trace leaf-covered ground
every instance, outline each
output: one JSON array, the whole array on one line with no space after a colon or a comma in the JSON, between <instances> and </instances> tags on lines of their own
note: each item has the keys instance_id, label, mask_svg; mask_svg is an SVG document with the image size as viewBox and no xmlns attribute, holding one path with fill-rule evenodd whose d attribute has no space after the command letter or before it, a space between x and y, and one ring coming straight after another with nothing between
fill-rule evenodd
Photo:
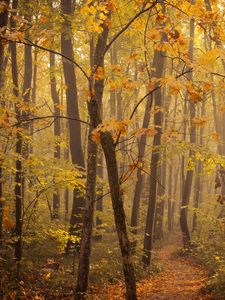
<instances>
[{"instance_id":1,"label":"leaf-covered ground","mask_svg":"<svg viewBox=\"0 0 225 300\"><path fill-rule=\"evenodd\" d=\"M203 300L210 299L221 300L213 298L209 295L203 295L202 291L208 279L208 276L205 270L188 258L176 255L180 242L176 241L172 241L168 244L155 251L155 255L162 266L163 271L157 275L151 277L140 281L137 283L138 299L165 300L171 300L175 299L180 300ZM122 284L108 285L103 288L95 290L91 299L102 299L108 300L125 299L125 292L124 285Z\"/></svg>"}]
</instances>

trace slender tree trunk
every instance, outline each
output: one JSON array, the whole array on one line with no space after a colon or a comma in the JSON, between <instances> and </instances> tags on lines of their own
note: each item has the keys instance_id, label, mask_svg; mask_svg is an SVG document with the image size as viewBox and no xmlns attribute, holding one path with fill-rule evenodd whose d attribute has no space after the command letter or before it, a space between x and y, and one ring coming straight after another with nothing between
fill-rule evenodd
<instances>
[{"instance_id":1,"label":"slender tree trunk","mask_svg":"<svg viewBox=\"0 0 225 300\"><path fill-rule=\"evenodd\" d=\"M133 204L132 208L131 221L132 233L137 234L138 219L140 202L141 195L143 183L143 175L140 168L137 171L137 180L135 186ZM142 128L146 128L149 126L150 118L150 113L152 105L153 100L153 96L149 96L147 102L146 106L145 111ZM138 144L138 160L143 163L144 154L146 145L146 141L147 139L146 135L142 135Z\"/></svg>"},{"instance_id":2,"label":"slender tree trunk","mask_svg":"<svg viewBox=\"0 0 225 300\"><path fill-rule=\"evenodd\" d=\"M65 222L69 221L68 220L69 212L69 198L70 192L69 194L69 189L67 188L64 192L64 198L65 200L64 205L65 213L64 211L65 215ZM69 159L69 150L66 148L64 151L64 159L68 161ZM62 129L63 131L63 128Z\"/></svg>"},{"instance_id":3,"label":"slender tree trunk","mask_svg":"<svg viewBox=\"0 0 225 300\"><path fill-rule=\"evenodd\" d=\"M98 190L97 196L96 209L97 213L102 213L103 211L103 186L102 182L103 178L103 161L102 152L99 151L98 156L99 154L97 174L100 180L100 181L97 187L97 192ZM102 220L100 216L98 215L97 214L96 221L96 228L97 232L95 238L95 240L100 241L102 240L102 236L101 233L98 232L101 231Z\"/></svg>"},{"instance_id":4,"label":"slender tree trunk","mask_svg":"<svg viewBox=\"0 0 225 300\"><path fill-rule=\"evenodd\" d=\"M157 187L157 180L158 176L157 172L160 155L158 150L154 151L154 147L161 145L161 132L158 131L155 135L153 141L153 150L151 158L150 179L149 187L150 193L148 207L145 232L144 241L144 252L142 258L143 263L146 265L150 265L151 259L151 255L153 243L154 225L155 211L156 207ZM155 75L157 78L161 78L164 70L165 58L160 51L156 51L154 58L156 58L152 65L156 68ZM162 112L160 111L154 115L154 125L160 129L162 125ZM161 107L162 103L162 92L159 88L155 93L154 98L155 96L155 106Z\"/></svg>"},{"instance_id":5,"label":"slender tree trunk","mask_svg":"<svg viewBox=\"0 0 225 300\"><path fill-rule=\"evenodd\" d=\"M1 37L4 37L5 32L7 24L8 18L8 10L9 0L6 1L3 1L2 5L3 4L5 3L5 8L0 13L0 30L1 28L0 38L1 40ZM4 52L4 44L0 42L0 90L3 86L4 78L4 61L5 57Z\"/></svg>"},{"instance_id":6,"label":"slender tree trunk","mask_svg":"<svg viewBox=\"0 0 225 300\"><path fill-rule=\"evenodd\" d=\"M194 203L194 207L196 210L200 207L199 206L201 200L201 196L202 184L200 174L202 167L202 163L203 162L199 161L197 163L195 183L195 192ZM197 228L197 212L195 211L193 215L192 231L195 231ZM204 130L202 127L200 130L199 145L202 146L203 146L203 138ZM202 104L201 115L203 115L204 117L205 111L205 103L206 99L204 99Z\"/></svg>"},{"instance_id":7,"label":"slender tree trunk","mask_svg":"<svg viewBox=\"0 0 225 300\"><path fill-rule=\"evenodd\" d=\"M35 46L34 53L34 57L33 62L34 60L33 75L33 82L31 99L31 103L34 107L36 105L36 101L37 85L37 81L38 63L37 61L38 57L38 50ZM33 133L34 135L34 124L35 123L31 122L30 127L30 136L32 140L31 145L30 143L30 148L29 150L30 154L33 154L34 150L33 148L34 140ZM37 16L36 19L37 21Z\"/></svg>"},{"instance_id":8,"label":"slender tree trunk","mask_svg":"<svg viewBox=\"0 0 225 300\"><path fill-rule=\"evenodd\" d=\"M22 239L21 241L22 233L22 212L23 192L22 163L21 159L17 159L16 162L15 188L15 195L16 217L16 224L15 233L16 237L15 246L15 256L18 268L17 269L17 276L19 272L19 263L22 257ZM18 99L19 95L18 70L17 59L17 49L15 43L11 43L10 47L11 53L12 76L13 86L13 92ZM23 145L22 136L19 129L16 134L16 154L22 157L22 147ZM15 108L17 120L19 122L21 118L21 113L16 104ZM12 6L13 9L17 10L18 1L14 0ZM11 28L15 28L15 24L13 18L11 16L10 23Z\"/></svg>"},{"instance_id":9,"label":"slender tree trunk","mask_svg":"<svg viewBox=\"0 0 225 300\"><path fill-rule=\"evenodd\" d=\"M185 248L190 247L191 245L191 239L188 224L188 207L190 200L192 184L193 176L193 170L188 170L186 174L185 182L184 183L182 201L180 212L180 223L183 239L183 244ZM190 60L193 61L194 51L194 34L195 22L192 18L190 24L190 33L189 52ZM190 121L192 124L192 120L195 116L195 109L193 101L190 100ZM190 143L195 143L196 141L195 130L194 126L191 126L190 131ZM193 73L189 73L189 80L193 82ZM192 151L190 151L189 156L191 159L192 155Z\"/></svg>"},{"instance_id":10,"label":"slender tree trunk","mask_svg":"<svg viewBox=\"0 0 225 300\"><path fill-rule=\"evenodd\" d=\"M82 235L81 238L81 247L79 264L78 269L78 276L76 290L76 299L86 299L86 294L88 287L89 270L91 249L91 241L93 222L94 208L96 193L96 183L97 161L97 147L96 143L92 139L92 132L93 128L91 125L90 129L88 143L88 151L87 168L86 199L86 203L87 207L84 215Z\"/></svg>"},{"instance_id":11,"label":"slender tree trunk","mask_svg":"<svg viewBox=\"0 0 225 300\"><path fill-rule=\"evenodd\" d=\"M172 183L173 173L173 169L174 165L173 164L173 159L172 162L169 168L169 176L168 181L169 179L168 186L168 217L167 215L168 219L168 231L172 231L173 226L172 225L172 207L173 203L172 192Z\"/></svg>"},{"instance_id":12,"label":"slender tree trunk","mask_svg":"<svg viewBox=\"0 0 225 300\"><path fill-rule=\"evenodd\" d=\"M150 178L149 188L150 192L148 207L146 223L145 235L144 240L144 253L142 257L142 260L145 265L150 265L151 261L151 255L153 244L154 223L156 204L157 187L157 183L158 173L157 174L158 163L160 156L158 151L156 152L153 150L152 155L151 161ZM159 132L154 136L153 147L154 150L155 147L156 146L160 145L161 135ZM155 126L158 125L160 126L161 122L161 112L158 113L154 115L154 121ZM158 90L155 95L155 99L159 99L161 98L161 94L160 90Z\"/></svg>"},{"instance_id":13,"label":"slender tree trunk","mask_svg":"<svg viewBox=\"0 0 225 300\"><path fill-rule=\"evenodd\" d=\"M86 195L86 210L84 216L82 233L81 238L81 247L80 258L78 268L78 273L76 291L76 299L85 299L88 287L89 270L90 266L91 242L93 225L94 209L96 197L96 187L97 165L97 147L96 143L92 140L92 133L93 129L97 127L101 122L102 99L104 86L104 79L94 81L94 77L90 78L94 91L95 89L95 95L93 95L91 100L87 102L88 108L88 112L90 117L91 125L89 129L87 159L87 172ZM105 29L102 34L99 38L95 50L94 45L94 40L95 39L91 38L90 43L90 64L92 71L98 63L100 67L104 69L104 60L98 58L102 57L102 52L105 48L106 42L107 42L108 30ZM98 104L97 109L93 108L92 101L93 103L95 98ZM96 122L96 116L97 115L98 119Z\"/></svg>"},{"instance_id":14,"label":"slender tree trunk","mask_svg":"<svg viewBox=\"0 0 225 300\"><path fill-rule=\"evenodd\" d=\"M54 53L50 53L50 76L51 90L51 94L54 106L54 115L56 116L60 116L60 111L59 107L60 103L59 95L58 95L56 83L55 68L55 55ZM53 218L55 219L59 219L60 198L60 194L58 188L53 194ZM60 124L60 118L56 118L56 119L54 123L54 137L58 139L59 139L61 133ZM61 159L60 158L60 147L58 143L59 142L57 139L56 143L56 147L54 150L54 156L55 160Z\"/></svg>"},{"instance_id":15,"label":"slender tree trunk","mask_svg":"<svg viewBox=\"0 0 225 300\"><path fill-rule=\"evenodd\" d=\"M102 133L101 140L102 147L104 152L106 161L108 176L109 183L114 214L116 227L119 240L120 246L123 262L123 268L125 280L126 288L126 299L133 300L137 299L136 292L136 285L134 268L132 263L130 245L127 232L126 223L125 213L123 205L123 201L120 189L118 170L115 148L112 137L110 133L106 132L107 133Z\"/></svg>"},{"instance_id":16,"label":"slender tree trunk","mask_svg":"<svg viewBox=\"0 0 225 300\"><path fill-rule=\"evenodd\" d=\"M67 116L71 118L75 118L79 119L78 97L77 90L76 76L75 74L74 65L63 59L63 66L66 88ZM73 60L74 56L72 41L72 33L71 24L70 20L68 16L72 16L73 9L72 8L72 0L61 0L61 11L64 19L63 30L61 36L61 50L62 54L69 58ZM71 153L72 163L81 168L84 169L85 166L81 140L81 127L80 123L69 119L69 133L70 149ZM71 217L70 221L70 225L69 234L72 235L81 236L81 229L82 219L85 203L84 197L76 187L73 192L73 200ZM66 248L66 253L70 250L73 245L72 241L73 240L69 239ZM81 251L80 250L80 244L78 241L75 245L77 252Z\"/></svg>"},{"instance_id":17,"label":"slender tree trunk","mask_svg":"<svg viewBox=\"0 0 225 300\"><path fill-rule=\"evenodd\" d=\"M0 245L1 247L3 236L3 189L3 184L2 179L3 173L2 166L3 160L0 159ZM3 105L1 91L3 87L4 83L4 61L5 57L4 52L4 46L2 42L1 44L1 38L0 41L0 105ZM7 22L8 18L8 10L9 0L7 1L5 1L5 9L1 12L0 13L0 39L3 34L3 37L5 32L4 28L6 29Z\"/></svg>"},{"instance_id":18,"label":"slender tree trunk","mask_svg":"<svg viewBox=\"0 0 225 300\"><path fill-rule=\"evenodd\" d=\"M105 157L108 175L108 180L110 188L112 202L114 213L116 227L123 261L123 265L126 288L126 297L130 300L136 300L136 286L134 269L131 258L131 254L126 225L125 216L125 211L124 211L119 179L115 147L111 133L107 132L101 132L101 143ZM86 220L83 230L80 260L78 270L78 277L76 290L78 299L82 297L86 293L88 281L89 260L86 255L90 254L91 222L92 216L92 206L86 214L84 220ZM101 114L100 109L104 86L104 80L96 80L94 86L90 86L90 91L95 87L95 93L88 102L88 109L92 126L95 128L101 123ZM109 28L103 24L103 32L99 37L95 49L94 64L104 68L104 51L105 51ZM92 189L94 188L89 186L88 189ZM92 193L92 200L94 195ZM85 233L86 228L87 228L87 232ZM83 276L85 280L82 279Z\"/></svg>"},{"instance_id":19,"label":"slender tree trunk","mask_svg":"<svg viewBox=\"0 0 225 300\"><path fill-rule=\"evenodd\" d=\"M32 49L29 45L25 45L24 48L24 72L23 91L23 99L25 103L25 104L29 105L31 101L30 101L32 82ZM29 0L25 2L24 10L25 9L26 11L24 17L30 24L31 22L31 16L29 11L30 9L29 5L30 1L31 0ZM28 108L28 110L23 113L23 118L26 119L28 118L30 113ZM28 122L25 127L25 128L28 132L26 133L29 134L29 124ZM29 39L29 33L30 32L26 31L26 38ZM28 154L28 146L26 150L25 156L29 155Z\"/></svg>"},{"instance_id":20,"label":"slender tree trunk","mask_svg":"<svg viewBox=\"0 0 225 300\"><path fill-rule=\"evenodd\" d=\"M157 194L158 200L156 208L156 215L154 229L154 238L158 240L162 239L163 237L163 228L164 208L164 203L166 176L166 162L164 159L162 166L160 167L159 174L159 179L161 182L158 186Z\"/></svg>"},{"instance_id":21,"label":"slender tree trunk","mask_svg":"<svg viewBox=\"0 0 225 300\"><path fill-rule=\"evenodd\" d=\"M114 88L111 88L110 93L110 115L112 116L116 116L116 92ZM115 53L115 45L113 45L110 50L110 59L111 65L115 65L115 61L114 57ZM112 81L114 81L114 75L112 71Z\"/></svg>"}]
</instances>

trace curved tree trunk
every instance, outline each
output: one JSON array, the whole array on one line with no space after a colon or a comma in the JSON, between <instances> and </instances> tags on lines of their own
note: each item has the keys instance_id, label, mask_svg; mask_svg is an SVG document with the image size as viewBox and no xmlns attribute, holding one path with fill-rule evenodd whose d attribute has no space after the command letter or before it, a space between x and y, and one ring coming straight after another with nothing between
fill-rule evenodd
<instances>
[{"instance_id":1,"label":"curved tree trunk","mask_svg":"<svg viewBox=\"0 0 225 300\"><path fill-rule=\"evenodd\" d=\"M126 297L130 300L136 300L136 286L134 268L132 263L131 254L126 225L125 214L120 187L115 147L112 136L109 132L101 132L101 143L106 161L107 170L112 202L114 213L116 227L123 261L123 265L126 288ZM82 234L81 251L78 271L78 275L76 291L76 299L83 299L87 291L89 268L89 259L91 248L91 237L93 217L93 203L95 200L95 187L90 185L90 184L94 185L94 172L96 172L95 166L97 154L96 148L94 148L93 141L92 142L89 137L89 148L92 154L93 163L88 165L88 169L87 172L90 182L87 186L87 193L88 207L84 219L84 224ZM104 80L95 80L94 85L93 86L93 80L91 81L90 92L94 87L95 93L88 102L88 109L91 123L94 129L101 123L101 104L104 87ZM94 66L99 66L104 68L104 53L106 46L109 28L105 25L103 25L103 31L97 41L94 57ZM90 190L93 193L90 195Z\"/></svg>"}]
</instances>

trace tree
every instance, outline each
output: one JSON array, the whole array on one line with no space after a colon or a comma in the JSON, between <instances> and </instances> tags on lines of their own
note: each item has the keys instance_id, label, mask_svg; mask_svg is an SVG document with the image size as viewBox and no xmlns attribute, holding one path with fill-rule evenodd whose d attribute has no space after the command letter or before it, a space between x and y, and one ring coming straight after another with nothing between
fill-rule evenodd
<instances>
[{"instance_id":1,"label":"tree","mask_svg":"<svg viewBox=\"0 0 225 300\"><path fill-rule=\"evenodd\" d=\"M51 93L54 105L54 113L56 117L56 121L54 123L54 135L56 139L60 137L60 131L61 133L60 124L60 101L56 86L55 67L55 55L54 53L50 53L50 73ZM53 193L53 217L57 219L59 218L60 197L59 191L57 191ZM58 145L59 141L56 140L56 148L54 151L54 156L56 160L61 158L60 157L60 146Z\"/></svg>"},{"instance_id":2,"label":"tree","mask_svg":"<svg viewBox=\"0 0 225 300\"><path fill-rule=\"evenodd\" d=\"M155 107L160 109L154 116L154 124L155 128L159 128L154 136L153 141L153 151L151 155L151 162L149 182L149 191L150 193L148 207L146 222L146 226L144 240L144 252L142 260L145 265L150 265L151 259L151 255L153 243L154 223L157 195L158 171L158 164L160 156L159 150L157 148L161 143L161 137L160 128L162 128L162 113L160 110L162 103L162 92L160 88L155 91L154 97L155 101ZM161 78L164 72L165 60L164 56L161 51L156 50L154 57L153 65L156 70L154 74L156 78ZM164 42L166 39L165 34L162 38Z\"/></svg>"},{"instance_id":3,"label":"tree","mask_svg":"<svg viewBox=\"0 0 225 300\"><path fill-rule=\"evenodd\" d=\"M78 97L77 92L77 88L76 77L75 73L74 66L67 61L68 60L63 60L63 67L66 87L67 113L68 117L71 118L68 122L69 123L70 147L71 157L73 164L77 165L79 168L84 169L85 166L83 152L81 144L81 127L80 123L72 120L74 118L79 119ZM61 35L61 50L63 55L73 60L74 56L72 42L72 33L71 24L69 16L72 16L72 6L72 0L61 0L61 12L64 19L63 29ZM81 232L81 227L83 211L85 204L84 198L80 191L74 188L73 197L73 204L70 222L70 227L69 232L71 236L75 235L79 237ZM66 249L67 253L73 244L69 238ZM78 241L76 244L76 248L78 252L80 247Z\"/></svg>"},{"instance_id":4,"label":"tree","mask_svg":"<svg viewBox=\"0 0 225 300\"><path fill-rule=\"evenodd\" d=\"M0 94L1 106L5 106L2 97L1 91L3 87L4 83L4 65L5 63L4 46L3 42L4 38L4 34L6 30L7 23L8 17L8 10L9 0L8 1L4 1L2 4L3 7L1 12L0 13L0 63ZM1 245L3 237L2 227L3 219L3 184L2 180L3 174L2 165L3 161L0 157L0 245Z\"/></svg>"},{"instance_id":5,"label":"tree","mask_svg":"<svg viewBox=\"0 0 225 300\"><path fill-rule=\"evenodd\" d=\"M183 189L182 201L180 211L180 224L183 237L183 243L185 248L186 248L190 247L191 243L191 239L189 230L188 225L187 212L190 199L192 183L193 175L193 171L192 169L187 171ZM194 19L190 19L190 34L189 51L190 61L193 61L194 53L194 35L195 23ZM190 100L189 104L190 106L190 117L191 123L195 116L195 106L194 102ZM195 132L195 128L193 125L190 130L190 142L194 144L195 144L196 140ZM193 80L193 73L189 73L188 78L191 83ZM190 150L189 158L190 157L191 158L193 154L192 150Z\"/></svg>"}]
</instances>

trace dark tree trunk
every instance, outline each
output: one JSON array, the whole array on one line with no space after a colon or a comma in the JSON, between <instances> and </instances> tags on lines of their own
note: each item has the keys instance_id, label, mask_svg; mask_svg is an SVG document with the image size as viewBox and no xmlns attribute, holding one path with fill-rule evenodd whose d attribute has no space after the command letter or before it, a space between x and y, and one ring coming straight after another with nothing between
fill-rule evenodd
<instances>
[{"instance_id":1,"label":"dark tree trunk","mask_svg":"<svg viewBox=\"0 0 225 300\"><path fill-rule=\"evenodd\" d=\"M136 300L136 288L134 268L132 262L129 242L128 238L124 211L122 197L121 195L115 147L112 136L109 132L101 132L101 143L105 156L108 175L108 179L111 195L116 227L118 235L121 252L122 253L124 274L126 286L126 294L128 300ZM84 220L81 248L80 262L79 262L77 286L76 291L76 296L79 300L83 298L87 290L88 281L89 263L90 247L91 232L92 226L91 220L93 220L93 208L89 206L89 209L86 213ZM93 86L95 88L95 93L88 102L88 109L92 126L95 128L101 123L101 113L100 109L104 86L104 80L96 80L94 85L90 87L90 92ZM96 46L94 60L94 65L104 67L104 53L106 45L109 28L103 25L103 32L99 37ZM87 185L87 189L95 189ZM96 195L91 194L93 201L95 196ZM93 155L98 153L93 150ZM93 163L89 168L93 167ZM95 183L93 179L91 183ZM89 173L92 170L88 170Z\"/></svg>"},{"instance_id":2,"label":"dark tree trunk","mask_svg":"<svg viewBox=\"0 0 225 300\"><path fill-rule=\"evenodd\" d=\"M31 89L32 85L31 86L32 80L32 47L28 46L30 45L25 45L24 48L24 70L23 93L23 99L26 104L30 104ZM29 11L30 7L29 6L30 0L25 2L25 6L24 8L26 11L24 16L26 20L30 23L31 21L31 16ZM29 110L24 112L23 117L25 119L29 117ZM30 39L29 38L29 33L30 32L26 31L26 38ZM26 129L29 130L29 125L28 126L29 123L26 124ZM24 154L27 155L28 155L28 153ZM28 130L28 135L29 133L29 131Z\"/></svg>"},{"instance_id":3,"label":"dark tree trunk","mask_svg":"<svg viewBox=\"0 0 225 300\"><path fill-rule=\"evenodd\" d=\"M95 200L96 202L96 187L97 165L97 147L96 143L92 139L92 133L93 129L97 127L97 125L101 123L102 105L102 99L104 87L104 80L94 80L93 75L90 82L92 86L90 90L94 89L95 93L87 103L88 107L88 111L91 123L91 127L89 129L87 161L88 161L87 167L86 202L87 207L85 213L83 223L83 227L81 239L81 250L79 263L78 270L78 274L76 290L76 299L85 299L88 286L89 271L91 248L91 243L93 223ZM91 37L90 44L90 64L92 71L98 65L99 67L104 68L104 59L102 59L103 52L106 46L107 39L108 35L108 29L106 26L102 33L99 37L95 48L94 45L94 41ZM93 105L93 104L97 103L97 106Z\"/></svg>"},{"instance_id":4,"label":"dark tree trunk","mask_svg":"<svg viewBox=\"0 0 225 300\"><path fill-rule=\"evenodd\" d=\"M69 198L70 192L69 194L69 190L68 188L64 191L64 195L65 201L64 205L65 213L64 211L65 215L65 221L66 223L69 219L68 220L69 212ZM64 151L64 158L65 160L69 160L69 150L66 148ZM63 126L62 129L63 131Z\"/></svg>"},{"instance_id":5,"label":"dark tree trunk","mask_svg":"<svg viewBox=\"0 0 225 300\"><path fill-rule=\"evenodd\" d=\"M6 28L8 19L8 10L9 0L7 1L5 1L6 6L4 11L0 12L0 33L1 31L0 37L0 94L3 87L4 83L4 61L5 57L4 52L4 46L2 42L1 44L1 35L4 35L5 31L4 28ZM3 222L3 200L2 202L3 194L3 185L2 178L3 174L2 165L3 162L0 158L0 247L2 243L3 233L3 226L2 228ZM3 102L2 98L1 93L0 96L0 105L3 105L2 100Z\"/></svg>"},{"instance_id":6,"label":"dark tree trunk","mask_svg":"<svg viewBox=\"0 0 225 300\"><path fill-rule=\"evenodd\" d=\"M33 62L34 60L33 75L32 93L31 98L31 103L34 107L36 104L36 99L37 87L37 83L38 65L38 61L37 63L38 55L38 50L35 46L34 53L34 57ZM32 140L29 151L31 155L32 154L33 154L34 149L33 148L34 139L33 141L34 128L34 124L32 121L30 124L30 135L32 139ZM37 17L36 18L37 20Z\"/></svg>"},{"instance_id":7,"label":"dark tree trunk","mask_svg":"<svg viewBox=\"0 0 225 300\"><path fill-rule=\"evenodd\" d=\"M151 259L151 255L153 243L154 225L155 211L156 207L157 187L157 180L158 176L157 171L160 155L158 150L154 151L155 147L160 145L161 141L161 132L158 131L155 135L153 141L153 150L151 158L150 178L149 189L150 193L148 207L145 232L144 241L144 252L142 258L143 263L146 265L150 265ZM165 58L160 51L156 51L154 56L155 60L152 65L156 67L155 75L157 78L161 78L164 70ZM160 111L154 115L154 125L161 129L162 124L162 112ZM154 98L155 96L155 105L161 108L162 102L162 92L159 88L155 93Z\"/></svg>"},{"instance_id":8,"label":"dark tree trunk","mask_svg":"<svg viewBox=\"0 0 225 300\"><path fill-rule=\"evenodd\" d=\"M0 88L1 90L4 80L3 81L4 74L4 61L5 57L4 52L4 45L5 44L1 43L1 37L4 37L5 31L7 25L8 17L8 10L9 0L8 0L4 1L3 0L3 4L5 2L5 8L4 10L0 12L0 27L1 31L0 38Z\"/></svg>"},{"instance_id":9,"label":"dark tree trunk","mask_svg":"<svg viewBox=\"0 0 225 300\"><path fill-rule=\"evenodd\" d=\"M156 209L156 214L154 230L154 238L157 240L161 240L163 237L163 229L164 209L164 198L165 194L166 178L166 161L164 160L162 165L160 168L159 172L159 176L160 184L158 184L157 196L158 198Z\"/></svg>"},{"instance_id":10,"label":"dark tree trunk","mask_svg":"<svg viewBox=\"0 0 225 300\"><path fill-rule=\"evenodd\" d=\"M112 202L114 213L116 227L119 240L120 247L123 261L123 268L125 280L126 288L126 299L131 300L137 299L136 292L136 284L134 268L131 257L131 252L130 245L127 232L126 224L126 220L122 197L120 187L118 171L115 148L111 134L106 132L107 133L102 133L101 142L105 157L106 161L108 175L108 179L110 188Z\"/></svg>"},{"instance_id":11,"label":"dark tree trunk","mask_svg":"<svg viewBox=\"0 0 225 300\"><path fill-rule=\"evenodd\" d=\"M98 191L97 195L96 210L97 214L103 212L103 186L102 182L103 178L103 160L102 153L100 150L98 154L99 157L98 162L98 166L97 173L100 180L100 181L97 187L97 191ZM97 241L101 241L102 239L102 234L98 232L101 232L102 219L101 218L99 215L97 215L96 220L96 229L97 231L95 236L95 240Z\"/></svg>"},{"instance_id":12,"label":"dark tree trunk","mask_svg":"<svg viewBox=\"0 0 225 300\"><path fill-rule=\"evenodd\" d=\"M22 213L23 191L22 163L21 159L17 159L16 162L15 188L15 195L16 217L16 224L15 233L16 237L15 248L15 256L18 268L17 269L17 273L19 270L19 263L22 257ZM16 97L19 97L18 69L17 62L17 49L15 43L11 43L10 47L11 53L12 74L13 88L13 92ZM16 144L16 153L22 157L22 148L23 144L22 137L20 131L17 131L16 138L17 139ZM17 120L19 122L21 117L21 113L16 104L15 108ZM12 8L17 10L18 1L14 0L13 3ZM16 27L12 16L10 20L10 24L11 28Z\"/></svg>"},{"instance_id":13,"label":"dark tree trunk","mask_svg":"<svg viewBox=\"0 0 225 300\"><path fill-rule=\"evenodd\" d=\"M135 186L133 204L132 208L131 221L132 233L137 234L138 219L140 202L141 195L143 183L143 175L140 167L137 171L137 180ZM152 105L153 100L153 96L149 96L147 102L146 106L145 111L142 128L146 128L149 126L150 118L150 113ZM147 138L146 135L142 135L138 144L138 160L143 163L144 151L145 153L146 142Z\"/></svg>"},{"instance_id":14,"label":"dark tree trunk","mask_svg":"<svg viewBox=\"0 0 225 300\"><path fill-rule=\"evenodd\" d=\"M67 111L67 116L71 118L75 118L79 119L78 97L77 90L76 76L75 74L74 65L63 59L63 66L65 81L67 87L66 91ZM72 0L61 0L61 11L63 15L64 21L63 28L61 36L61 50L62 54L69 58L73 60L74 56L72 40L72 32L70 19L66 15L72 15L73 10L72 7ZM81 127L80 123L69 119L69 133L70 149L71 153L72 163L83 169L85 167L81 139ZM75 235L79 237L81 234L81 229L82 219L85 203L84 197L79 190L75 188L73 194L73 201L69 233L71 235ZM73 244L70 238L67 244L66 251L67 253L73 245ZM78 241L75 246L78 253L80 248L80 244Z\"/></svg>"},{"instance_id":15,"label":"dark tree trunk","mask_svg":"<svg viewBox=\"0 0 225 300\"><path fill-rule=\"evenodd\" d=\"M57 90L55 72L55 55L54 53L50 53L50 76L51 90L51 94L54 106L54 115L58 117L55 121L54 124L54 135L57 139L60 137L61 130L60 129L60 117L59 119L60 113L60 108L59 110L60 101L59 96ZM58 189L57 188L53 194L53 218L55 219L59 219L60 198L60 194ZM54 150L54 156L55 160L60 159L60 147L58 143L60 141L56 140L56 146Z\"/></svg>"},{"instance_id":16,"label":"dark tree trunk","mask_svg":"<svg viewBox=\"0 0 225 300\"><path fill-rule=\"evenodd\" d=\"M116 116L116 92L114 88L111 88L110 93L110 115L112 116ZM110 59L111 65L115 65L115 59L114 57L115 53L114 49L115 45L113 45L110 50ZM114 82L114 75L112 71L112 79Z\"/></svg>"},{"instance_id":17,"label":"dark tree trunk","mask_svg":"<svg viewBox=\"0 0 225 300\"><path fill-rule=\"evenodd\" d=\"M194 208L197 210L198 210L201 199L201 195L202 187L201 177L200 173L202 168L202 162L198 160L197 164L195 182L195 191L194 204ZM192 231L195 231L197 228L197 212L196 210L193 215ZM199 143L200 146L203 146L203 142L204 128L201 128L200 130ZM205 111L205 107L206 99L204 99L202 105L201 111L201 115L203 115L204 117ZM197 140L197 137L196 138Z\"/></svg>"},{"instance_id":18,"label":"dark tree trunk","mask_svg":"<svg viewBox=\"0 0 225 300\"><path fill-rule=\"evenodd\" d=\"M92 139L92 132L93 128L91 125L90 129L88 141L87 173L86 194L86 204L87 208L86 208L84 216L82 233L81 240L80 258L79 260L77 285L76 288L76 299L86 299L86 294L88 286L89 271L91 248L91 241L93 224L94 208L95 201L96 197L96 183L97 161L97 147L96 143Z\"/></svg>"},{"instance_id":19,"label":"dark tree trunk","mask_svg":"<svg viewBox=\"0 0 225 300\"><path fill-rule=\"evenodd\" d=\"M188 207L190 200L192 184L193 176L193 170L188 170L186 174L183 191L182 202L180 212L180 223L183 239L183 244L185 248L187 248L191 246L191 238L188 225ZM190 33L189 52L190 60L193 61L194 51L194 34L195 22L192 18L190 21ZM195 116L195 107L193 101L190 100L190 122L192 122L192 120ZM194 126L191 126L190 131L190 143L195 143L196 141L195 130ZM189 80L193 81L193 73L189 73ZM192 151L190 151L189 156L191 159L192 155Z\"/></svg>"}]
</instances>

